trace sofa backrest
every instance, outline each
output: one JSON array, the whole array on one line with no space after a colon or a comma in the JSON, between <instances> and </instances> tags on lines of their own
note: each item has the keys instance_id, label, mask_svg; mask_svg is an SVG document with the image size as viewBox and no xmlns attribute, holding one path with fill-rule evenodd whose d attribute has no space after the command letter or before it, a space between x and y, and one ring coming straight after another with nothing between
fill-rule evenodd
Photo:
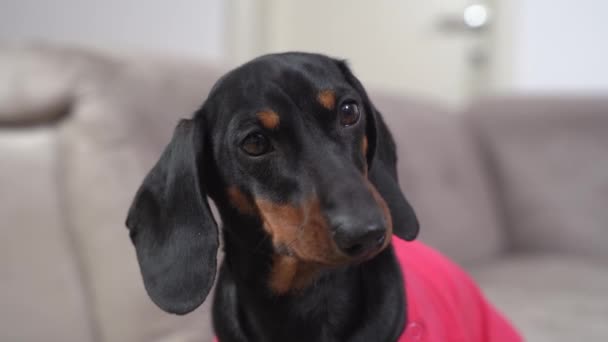
<instances>
[{"instance_id":1,"label":"sofa backrest","mask_svg":"<svg viewBox=\"0 0 608 342\"><path fill-rule=\"evenodd\" d=\"M513 246L521 250L535 253L546 252L561 253L565 252L608 262L608 94L592 96L509 96L486 99L475 104L467 111L488 170L497 188L499 205Z\"/></svg>"},{"instance_id":2,"label":"sofa backrest","mask_svg":"<svg viewBox=\"0 0 608 342\"><path fill-rule=\"evenodd\" d=\"M376 106L382 113L397 143L399 161L398 170L402 190L416 211L421 227L420 238L449 256L453 259L464 264L475 263L497 255L505 250L503 228L497 213L494 190L487 176L468 126L463 116L431 103L398 96L388 96L384 94L371 95Z\"/></svg>"}]
</instances>

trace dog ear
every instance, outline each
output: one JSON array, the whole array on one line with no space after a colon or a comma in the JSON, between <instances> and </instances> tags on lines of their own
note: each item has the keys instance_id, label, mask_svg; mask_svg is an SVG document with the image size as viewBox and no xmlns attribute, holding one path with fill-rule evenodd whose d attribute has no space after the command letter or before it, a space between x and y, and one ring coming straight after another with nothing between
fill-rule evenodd
<instances>
[{"instance_id":1,"label":"dog ear","mask_svg":"<svg viewBox=\"0 0 608 342\"><path fill-rule=\"evenodd\" d=\"M130 231L130 236L135 248L146 290L153 301L165 311L177 314L186 314L201 305L207 296L214 282L216 271L216 256L219 244L217 226L206 200L206 191L203 181L203 170L198 167L203 159L203 137L195 119L180 121L174 132L173 138L164 151L160 159L145 178L137 193L129 211L126 224Z\"/></svg>"},{"instance_id":2,"label":"dog ear","mask_svg":"<svg viewBox=\"0 0 608 342\"><path fill-rule=\"evenodd\" d=\"M393 224L394 233L405 240L410 241L415 239L419 232L419 223L412 207L406 199L401 190L399 184L397 170L397 164L396 147L393 138L380 113L371 105L373 115L375 130L375 149L373 159L369 171L369 179L376 187L388 205L391 213Z\"/></svg>"},{"instance_id":3,"label":"dog ear","mask_svg":"<svg viewBox=\"0 0 608 342\"><path fill-rule=\"evenodd\" d=\"M345 62L341 61L337 63L347 81L359 92L363 99L366 115L366 134L368 142L367 154L368 176L389 207L392 218L394 233L398 236L408 241L414 240L417 236L419 231L419 223L413 209L401 191L398 180L396 146L392 136L379 111L374 107L361 83L352 73Z\"/></svg>"}]
</instances>

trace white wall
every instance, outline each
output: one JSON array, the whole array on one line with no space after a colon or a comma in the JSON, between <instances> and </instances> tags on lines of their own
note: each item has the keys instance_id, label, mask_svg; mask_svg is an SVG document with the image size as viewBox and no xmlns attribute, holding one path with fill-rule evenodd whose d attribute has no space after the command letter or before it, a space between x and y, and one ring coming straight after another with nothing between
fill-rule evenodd
<instances>
[{"instance_id":1,"label":"white wall","mask_svg":"<svg viewBox=\"0 0 608 342\"><path fill-rule=\"evenodd\" d=\"M224 2L220 0L178 0L172 1L118 0L0 0L0 41L12 42L35 39L47 41L64 42L107 49L148 50L173 55L182 55L216 60L224 57Z\"/></svg>"},{"instance_id":2,"label":"white wall","mask_svg":"<svg viewBox=\"0 0 608 342\"><path fill-rule=\"evenodd\" d=\"M448 104L458 104L468 98L472 92L469 56L470 46L481 37L464 34L447 34L438 29L440 18L453 12L459 15L469 0L433 0L415 1L393 0L357 1L347 0L257 0L262 5L258 12L252 11L247 12L259 16L258 20L241 20L237 23L246 27L236 30L239 47L247 47L240 42L255 41L257 45L240 51L235 48L237 60L241 62L261 53L296 50L322 53L348 60L355 73L369 89L384 90L420 97L436 98Z\"/></svg>"},{"instance_id":3,"label":"white wall","mask_svg":"<svg viewBox=\"0 0 608 342\"><path fill-rule=\"evenodd\" d=\"M256 22L243 26L242 21L248 18L263 20L269 15L248 15L253 11L277 12L287 7L283 0L171 0L157 1L135 0L0 0L0 41L45 40L112 49L139 50L217 60L239 62L253 54L240 51L260 53L280 48L297 48L302 49L327 46L330 52L337 50L327 33L304 39L311 28L309 18L296 16L285 23L286 31L277 32L271 23ZM491 58L490 88L501 91L608 91L608 0L491 0L497 7L496 37ZM368 33L359 40L392 53L379 56L356 58L357 46L353 44L341 54L352 58L358 71L373 83L384 87L411 90L407 85L411 83L419 87L437 89L436 94L452 93L433 83L426 85L430 79L449 80L448 73L433 72L434 77L417 79L412 75L394 75L380 70L394 70L393 65L373 65L380 60L385 60L403 50L407 50L407 62L412 63L415 52L433 47L430 30L406 33L422 42L414 46L405 43L405 32L398 41L380 33L398 19L371 22L359 22L357 18L352 23L355 27L364 26ZM421 12L406 9L415 2L403 2L401 11L408 24L421 21ZM333 13L311 12L317 20L325 15L324 27L333 22ZM436 0L429 2L428 8L453 6L454 1ZM240 28L247 30L258 29L262 37L233 33ZM291 1L297 15L305 6L298 1ZM331 5L315 1L311 9L326 8ZM337 32L338 42L348 41L348 35ZM376 10L380 7L376 4L369 8ZM371 17L375 12L370 11L365 17ZM454 56L445 61L457 60ZM286 20L282 15L276 20Z\"/></svg>"},{"instance_id":4,"label":"white wall","mask_svg":"<svg viewBox=\"0 0 608 342\"><path fill-rule=\"evenodd\" d=\"M498 2L499 10L497 57L495 72L497 76L496 80L499 90L542 92L589 92L608 91L608 1L600 0L503 0Z\"/></svg>"}]
</instances>

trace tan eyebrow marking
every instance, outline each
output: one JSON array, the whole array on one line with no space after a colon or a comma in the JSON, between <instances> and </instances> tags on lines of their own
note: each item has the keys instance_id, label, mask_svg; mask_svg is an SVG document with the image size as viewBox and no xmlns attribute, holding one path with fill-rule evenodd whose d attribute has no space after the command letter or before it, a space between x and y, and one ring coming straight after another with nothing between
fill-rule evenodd
<instances>
[{"instance_id":1,"label":"tan eyebrow marking","mask_svg":"<svg viewBox=\"0 0 608 342\"><path fill-rule=\"evenodd\" d=\"M333 110L335 107L336 100L336 96L335 91L327 89L329 90L324 90L320 92L319 93L317 99L320 104L325 108L329 110Z\"/></svg>"},{"instance_id":2,"label":"tan eyebrow marking","mask_svg":"<svg viewBox=\"0 0 608 342\"><path fill-rule=\"evenodd\" d=\"M259 120L263 127L267 128L268 129L275 129L279 126L280 120L279 115L275 112L271 110L265 110L257 113L258 120Z\"/></svg>"}]
</instances>

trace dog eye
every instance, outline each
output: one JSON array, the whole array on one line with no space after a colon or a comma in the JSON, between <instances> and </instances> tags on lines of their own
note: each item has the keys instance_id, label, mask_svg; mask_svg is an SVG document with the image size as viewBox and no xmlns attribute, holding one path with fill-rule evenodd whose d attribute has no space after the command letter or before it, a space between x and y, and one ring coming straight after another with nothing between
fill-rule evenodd
<instances>
[{"instance_id":1,"label":"dog eye","mask_svg":"<svg viewBox=\"0 0 608 342\"><path fill-rule=\"evenodd\" d=\"M340 106L339 111L339 116L340 124L345 127L354 125L359 120L360 116L360 110L358 105L354 102L345 102Z\"/></svg>"},{"instance_id":2,"label":"dog eye","mask_svg":"<svg viewBox=\"0 0 608 342\"><path fill-rule=\"evenodd\" d=\"M241 147L244 152L251 156L259 156L269 152L273 149L267 137L262 134L258 133L252 133L247 136L241 143Z\"/></svg>"}]
</instances>

